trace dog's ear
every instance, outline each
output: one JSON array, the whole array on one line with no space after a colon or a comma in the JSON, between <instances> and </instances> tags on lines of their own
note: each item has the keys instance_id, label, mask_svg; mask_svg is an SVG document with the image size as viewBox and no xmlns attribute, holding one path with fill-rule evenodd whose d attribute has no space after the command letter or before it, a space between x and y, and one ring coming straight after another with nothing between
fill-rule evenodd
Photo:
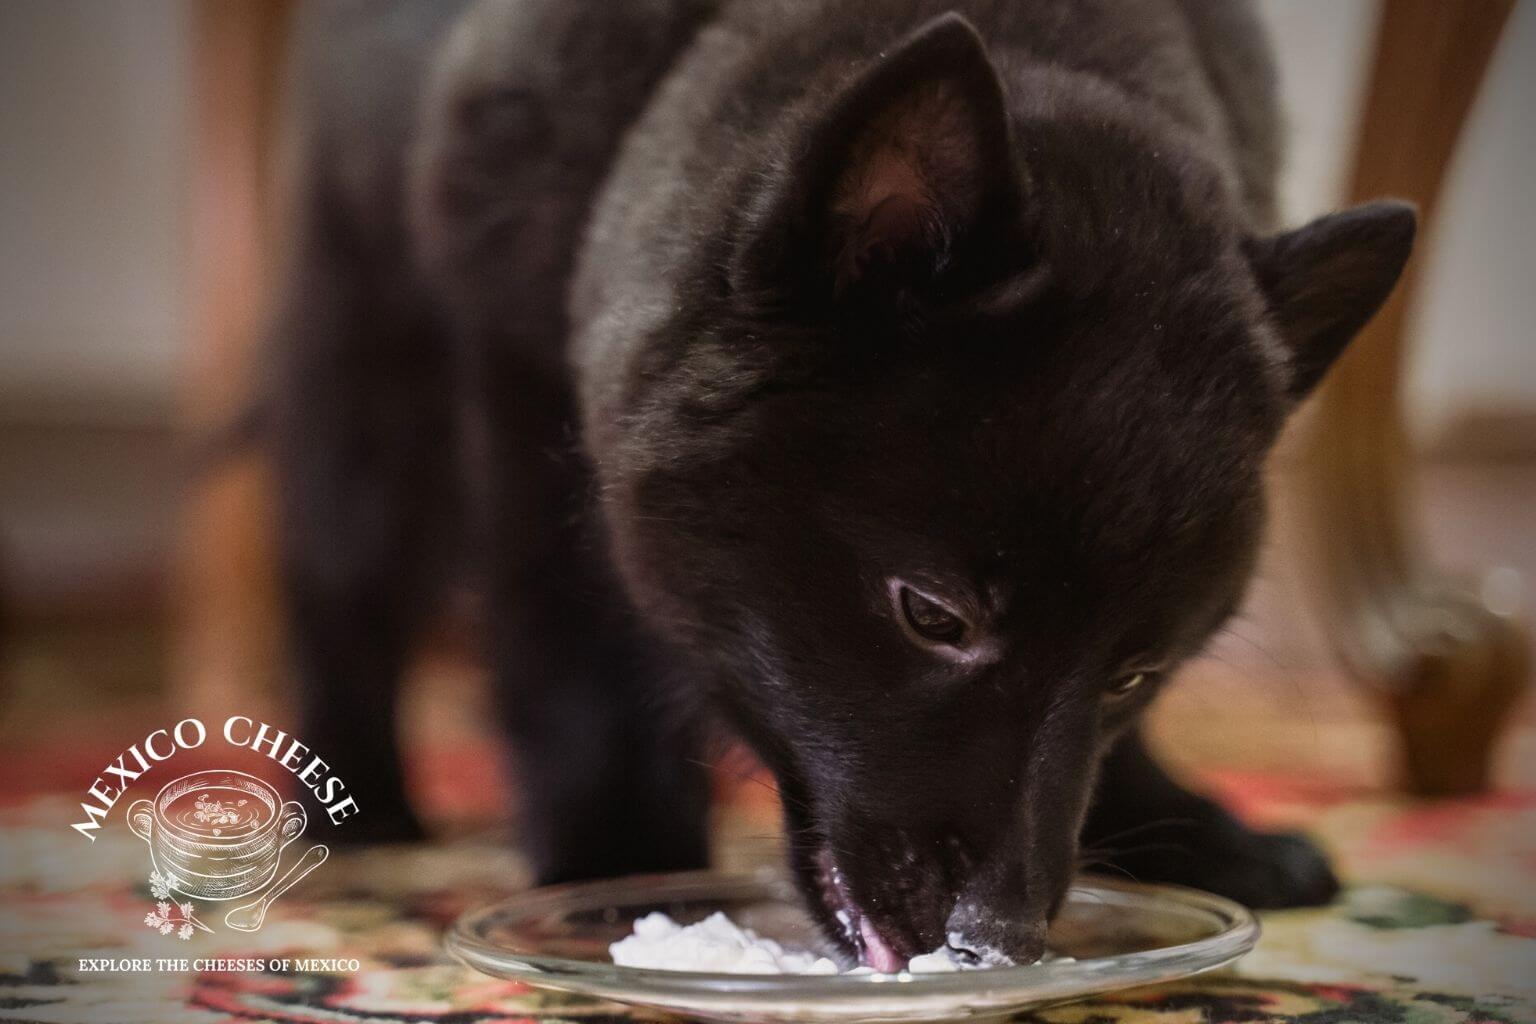
<instances>
[{"instance_id":1,"label":"dog's ear","mask_svg":"<svg viewBox=\"0 0 1536 1024\"><path fill-rule=\"evenodd\" d=\"M1319 218L1301 228L1246 243L1248 256L1290 357L1288 390L1292 400L1300 400L1313 390L1338 355L1383 304L1396 284L1410 253L1417 228L1414 207L1399 201L1377 201Z\"/></svg>"},{"instance_id":2,"label":"dog's ear","mask_svg":"<svg viewBox=\"0 0 1536 1024\"><path fill-rule=\"evenodd\" d=\"M1016 216L1019 187L1001 84L973 26L952 12L926 23L855 76L793 140L788 159L770 178L770 186L746 224L730 266L731 285L737 293L786 295L803 300L834 302L860 296L879 299L928 288L965 269L967 254L978 258Z\"/></svg>"}]
</instances>

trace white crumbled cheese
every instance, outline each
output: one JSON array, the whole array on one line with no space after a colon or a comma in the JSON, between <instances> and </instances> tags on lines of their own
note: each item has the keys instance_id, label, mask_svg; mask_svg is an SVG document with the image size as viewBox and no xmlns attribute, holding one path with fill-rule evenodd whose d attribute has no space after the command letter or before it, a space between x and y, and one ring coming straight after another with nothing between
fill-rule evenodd
<instances>
[{"instance_id":1,"label":"white crumbled cheese","mask_svg":"<svg viewBox=\"0 0 1536 1024\"><path fill-rule=\"evenodd\" d=\"M719 911L694 924L683 926L662 912L654 912L634 921L632 934L611 944L609 951L615 965L666 970L754 974L787 974L830 975L840 973L834 961L807 951L787 950L779 943L740 926ZM964 969L943 948L912 958L906 971L914 974L948 972ZM872 974L872 968L856 967L845 974Z\"/></svg>"},{"instance_id":2,"label":"white crumbled cheese","mask_svg":"<svg viewBox=\"0 0 1536 1024\"><path fill-rule=\"evenodd\" d=\"M654 912L635 920L632 934L610 945L610 955L616 965L668 970L754 974L837 974L838 968L832 960L804 951L787 951L778 943L737 925L723 913L717 912L696 923L684 927L664 913Z\"/></svg>"},{"instance_id":3,"label":"white crumbled cheese","mask_svg":"<svg viewBox=\"0 0 1536 1024\"><path fill-rule=\"evenodd\" d=\"M908 964L907 970L913 974L953 972L968 968L964 967L951 956L946 948L941 948L932 952L912 957Z\"/></svg>"}]
</instances>

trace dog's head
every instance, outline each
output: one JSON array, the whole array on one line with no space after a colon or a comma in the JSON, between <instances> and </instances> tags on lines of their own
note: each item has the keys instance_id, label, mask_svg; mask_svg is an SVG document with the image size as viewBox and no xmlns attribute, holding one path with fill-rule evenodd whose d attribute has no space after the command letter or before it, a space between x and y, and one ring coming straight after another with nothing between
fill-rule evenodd
<instances>
[{"instance_id":1,"label":"dog's head","mask_svg":"<svg viewBox=\"0 0 1536 1024\"><path fill-rule=\"evenodd\" d=\"M1238 605L1260 539L1262 463L1286 416L1390 292L1410 249L1415 218L1400 204L1371 204L1271 238L1246 235L1217 174L1171 126L1140 126L1086 84L1030 96L1027 75L1003 87L974 30L951 16L928 25L794 124L772 169L752 178L720 252L708 256L671 329L687 343L663 347L643 372L655 383L633 411L633 467L609 502L618 561L645 612L714 672L718 702L779 778L798 876L829 933L866 962L887 970L945 942L993 962L1034 960L1075 865L1077 838L1100 754Z\"/></svg>"}]
</instances>

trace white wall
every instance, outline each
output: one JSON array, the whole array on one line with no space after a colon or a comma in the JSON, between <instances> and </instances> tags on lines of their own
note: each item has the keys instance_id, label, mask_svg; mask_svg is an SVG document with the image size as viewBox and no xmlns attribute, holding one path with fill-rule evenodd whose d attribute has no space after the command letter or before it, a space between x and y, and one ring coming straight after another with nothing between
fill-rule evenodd
<instances>
[{"instance_id":1,"label":"white wall","mask_svg":"<svg viewBox=\"0 0 1536 1024\"><path fill-rule=\"evenodd\" d=\"M12 418L120 419L164 416L174 398L187 306L182 284L187 247L185 198L188 90L188 30L185 0L11 0L0 4L0 415Z\"/></svg>"},{"instance_id":2,"label":"white wall","mask_svg":"<svg viewBox=\"0 0 1536 1024\"><path fill-rule=\"evenodd\" d=\"M1426 433L1438 430L1466 409L1536 411L1536 111L1536 4L1527 0L1515 7L1484 89L1468 123L1437 224L1432 227L1425 293L1416 322L1417 345L1408 394L1419 425Z\"/></svg>"},{"instance_id":3,"label":"white wall","mask_svg":"<svg viewBox=\"0 0 1536 1024\"><path fill-rule=\"evenodd\" d=\"M1406 393L1415 433L1427 441L1466 411L1536 411L1536 197L1536 119L1529 106L1536 93L1536 3L1517 4L1464 133L1438 217L1421 239L1428 257L1413 325L1411 370ZM1277 49L1290 128L1291 155L1281 194L1288 219L1295 223L1337 206L1345 186L1379 4L1372 0L1260 0Z\"/></svg>"},{"instance_id":4,"label":"white wall","mask_svg":"<svg viewBox=\"0 0 1536 1024\"><path fill-rule=\"evenodd\" d=\"M1365 58L1372 43L1380 5L1372 0L1260 0L1259 9L1269 29L1279 68L1282 103L1287 128L1286 159L1280 193L1282 215L1288 223L1297 223L1337 206L1346 184L1360 105L1368 71Z\"/></svg>"}]
</instances>

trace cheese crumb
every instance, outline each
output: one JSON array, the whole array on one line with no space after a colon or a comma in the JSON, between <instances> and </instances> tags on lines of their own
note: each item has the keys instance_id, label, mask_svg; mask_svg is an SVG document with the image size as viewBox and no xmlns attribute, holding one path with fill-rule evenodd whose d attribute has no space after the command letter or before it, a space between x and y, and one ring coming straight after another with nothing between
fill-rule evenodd
<instances>
[{"instance_id":1,"label":"cheese crumb","mask_svg":"<svg viewBox=\"0 0 1536 1024\"><path fill-rule=\"evenodd\" d=\"M608 950L615 965L664 970L753 974L833 975L840 973L836 962L807 951L787 950L779 943L738 925L720 911L685 927L663 913L655 911L634 921L632 934L611 944ZM950 972L965 969L943 948L912 958L906 970L912 974ZM856 967L842 974L872 974L869 967Z\"/></svg>"}]
</instances>

